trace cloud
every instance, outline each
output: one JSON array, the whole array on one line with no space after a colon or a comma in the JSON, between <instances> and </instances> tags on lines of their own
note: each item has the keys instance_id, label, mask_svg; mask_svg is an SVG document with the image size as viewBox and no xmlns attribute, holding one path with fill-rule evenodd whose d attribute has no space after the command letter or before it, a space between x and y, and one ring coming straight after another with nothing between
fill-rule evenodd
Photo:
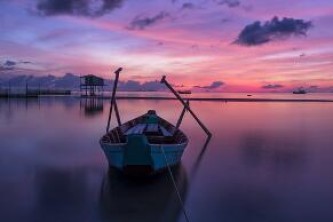
<instances>
[{"instance_id":1,"label":"cloud","mask_svg":"<svg viewBox=\"0 0 333 222\"><path fill-rule=\"evenodd\" d=\"M0 64L0 72L9 71L13 70L17 68L17 65L22 64L30 64L33 62L27 61L18 61L20 62L10 60L6 60L4 63Z\"/></svg>"},{"instance_id":2,"label":"cloud","mask_svg":"<svg viewBox=\"0 0 333 222\"><path fill-rule=\"evenodd\" d=\"M133 91L137 91L141 89L141 85L140 82L132 80L128 80L130 81L125 82L122 84L120 84L120 88L123 89Z\"/></svg>"},{"instance_id":3,"label":"cloud","mask_svg":"<svg viewBox=\"0 0 333 222\"><path fill-rule=\"evenodd\" d=\"M263 85L262 88L265 89L274 89L283 88L284 86L280 84L270 84L266 85Z\"/></svg>"},{"instance_id":4,"label":"cloud","mask_svg":"<svg viewBox=\"0 0 333 222\"><path fill-rule=\"evenodd\" d=\"M241 45L249 46L253 46L260 45L276 40L283 39L293 36L306 36L307 31L313 26L312 21L305 21L301 19L288 18L284 18L280 20L278 17L275 17L270 20L272 21L267 21L263 24L259 21L257 21L244 27L244 28L240 33L234 43Z\"/></svg>"},{"instance_id":5,"label":"cloud","mask_svg":"<svg viewBox=\"0 0 333 222\"><path fill-rule=\"evenodd\" d=\"M4 63L5 66L9 66L9 67L17 65L16 64L16 62L8 60Z\"/></svg>"},{"instance_id":6,"label":"cloud","mask_svg":"<svg viewBox=\"0 0 333 222\"><path fill-rule=\"evenodd\" d=\"M17 63L13 61L9 60L8 60L2 64L0 64L0 72L7 71L9 71L14 70Z\"/></svg>"},{"instance_id":7,"label":"cloud","mask_svg":"<svg viewBox=\"0 0 333 222\"><path fill-rule=\"evenodd\" d=\"M83 16L96 17L101 16L108 13L117 8L121 7L124 1L125 0L39 0L36 6L37 13L40 15L45 16L68 15Z\"/></svg>"},{"instance_id":8,"label":"cloud","mask_svg":"<svg viewBox=\"0 0 333 222\"><path fill-rule=\"evenodd\" d=\"M0 66L0 72L5 71L15 70L14 69L14 67L8 67L1 65Z\"/></svg>"},{"instance_id":9,"label":"cloud","mask_svg":"<svg viewBox=\"0 0 333 222\"><path fill-rule=\"evenodd\" d=\"M142 84L142 88L145 90L152 91L156 91L166 89L166 86L165 85L160 83L161 82L156 80L154 81L149 81L145 82Z\"/></svg>"},{"instance_id":10,"label":"cloud","mask_svg":"<svg viewBox=\"0 0 333 222\"><path fill-rule=\"evenodd\" d=\"M152 17L147 17L137 16L133 19L128 28L133 30L135 29L142 30L149 26L153 25L169 16L169 13L162 11L160 13Z\"/></svg>"},{"instance_id":11,"label":"cloud","mask_svg":"<svg viewBox=\"0 0 333 222\"><path fill-rule=\"evenodd\" d=\"M210 84L212 85L206 86L195 86L196 88L209 89L214 89L219 88L219 87L224 85L224 82L220 81L215 81Z\"/></svg>"},{"instance_id":12,"label":"cloud","mask_svg":"<svg viewBox=\"0 0 333 222\"><path fill-rule=\"evenodd\" d=\"M240 1L238 0L215 0L217 4L222 5L226 5L231 8L234 8L240 6Z\"/></svg>"},{"instance_id":13,"label":"cloud","mask_svg":"<svg viewBox=\"0 0 333 222\"><path fill-rule=\"evenodd\" d=\"M181 6L182 11L183 10L190 9L188 10L196 9L196 7L193 3L187 2L186 3L182 3L184 4Z\"/></svg>"},{"instance_id":14,"label":"cloud","mask_svg":"<svg viewBox=\"0 0 333 222\"><path fill-rule=\"evenodd\" d=\"M169 16L169 13L162 11L156 15L152 17L147 17L137 16L133 19L128 28L128 29L133 30L142 30L149 26L153 25Z\"/></svg>"},{"instance_id":15,"label":"cloud","mask_svg":"<svg viewBox=\"0 0 333 222\"><path fill-rule=\"evenodd\" d=\"M148 81L141 83L138 81L132 80L131 80L123 82L121 81L119 85L120 90L129 91L158 91L166 88L165 85L161 84L160 81L155 80L153 81Z\"/></svg>"}]
</instances>

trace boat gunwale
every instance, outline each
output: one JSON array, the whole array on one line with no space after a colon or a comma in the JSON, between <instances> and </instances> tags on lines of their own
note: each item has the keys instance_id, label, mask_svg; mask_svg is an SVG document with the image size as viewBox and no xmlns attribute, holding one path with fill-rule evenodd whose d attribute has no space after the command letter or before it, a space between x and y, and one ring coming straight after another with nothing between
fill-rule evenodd
<instances>
[{"instance_id":1,"label":"boat gunwale","mask_svg":"<svg viewBox=\"0 0 333 222\"><path fill-rule=\"evenodd\" d=\"M126 145L127 143L127 138L125 142L112 142L112 140L113 139L109 138L109 141L103 141L103 139L106 135L107 136L109 137L110 133L114 131L118 131L118 130L122 133L124 133L122 129L120 129L124 126L126 126L130 125L131 122L139 121L143 118L147 116L147 114L144 114L142 115L127 121L121 125L113 128L103 135L99 141L100 144L107 145L107 144L111 145L111 144L116 146L117 145ZM175 132L179 132L184 139L184 142L182 142L176 143L178 142L170 143L152 143L148 141L148 144L151 145L166 145L170 146L181 145L187 145L189 141L187 136L181 129L177 128L172 124L168 121L161 117L157 115L156 116L158 117L159 121L163 121L163 122L172 127L176 130ZM171 137L171 138L175 136L175 133L171 136L160 136L166 138ZM142 135L147 137L147 135L143 134L136 134L138 135ZM160 122L159 124L163 126ZM169 129L168 132L170 132ZM124 136L127 137L127 135Z\"/></svg>"}]
</instances>

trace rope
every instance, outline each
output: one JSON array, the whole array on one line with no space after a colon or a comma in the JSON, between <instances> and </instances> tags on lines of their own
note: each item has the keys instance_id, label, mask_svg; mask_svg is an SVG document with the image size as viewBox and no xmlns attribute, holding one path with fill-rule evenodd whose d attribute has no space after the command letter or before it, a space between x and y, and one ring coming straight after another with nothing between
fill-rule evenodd
<instances>
[{"instance_id":1,"label":"rope","mask_svg":"<svg viewBox=\"0 0 333 222\"><path fill-rule=\"evenodd\" d=\"M179 201L185 218L187 222L190 222L189 218L185 209L185 207L181 197L180 193L178 189L173 175L170 167L168 163L166 155L164 150L162 146L160 144L160 149L161 149L164 156L165 160L168 170L168 172L173 183L173 185L177 195Z\"/></svg>"}]
</instances>

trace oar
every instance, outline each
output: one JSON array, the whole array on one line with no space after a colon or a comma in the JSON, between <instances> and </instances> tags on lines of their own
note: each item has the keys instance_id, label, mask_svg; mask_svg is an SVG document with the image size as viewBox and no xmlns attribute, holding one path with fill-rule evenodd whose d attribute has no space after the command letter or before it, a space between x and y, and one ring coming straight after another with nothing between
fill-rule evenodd
<instances>
[{"instance_id":1,"label":"oar","mask_svg":"<svg viewBox=\"0 0 333 222\"><path fill-rule=\"evenodd\" d=\"M166 76L163 76L161 80L161 83L164 83L176 97L190 113L200 126L205 132L208 136L209 137L213 136L212 135L211 133L200 120L196 115L191 109L190 107L182 98L173 88L167 81L166 78Z\"/></svg>"}]
</instances>

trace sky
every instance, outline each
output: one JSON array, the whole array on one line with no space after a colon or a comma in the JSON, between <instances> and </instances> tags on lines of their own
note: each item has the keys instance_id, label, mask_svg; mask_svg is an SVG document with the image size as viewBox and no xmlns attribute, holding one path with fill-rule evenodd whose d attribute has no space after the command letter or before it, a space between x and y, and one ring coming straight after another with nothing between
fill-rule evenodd
<instances>
[{"instance_id":1,"label":"sky","mask_svg":"<svg viewBox=\"0 0 333 222\"><path fill-rule=\"evenodd\" d=\"M226 92L286 92L302 86L320 92L333 91L333 0L203 0L81 0L0 0L0 75L16 75L20 74L41 76L50 74L61 76L68 72L82 75L91 73L106 78L113 78L113 71L123 66L122 80L132 80L144 82L160 79L162 75L167 75L167 79L185 89L195 87L199 89Z\"/></svg>"}]
</instances>

